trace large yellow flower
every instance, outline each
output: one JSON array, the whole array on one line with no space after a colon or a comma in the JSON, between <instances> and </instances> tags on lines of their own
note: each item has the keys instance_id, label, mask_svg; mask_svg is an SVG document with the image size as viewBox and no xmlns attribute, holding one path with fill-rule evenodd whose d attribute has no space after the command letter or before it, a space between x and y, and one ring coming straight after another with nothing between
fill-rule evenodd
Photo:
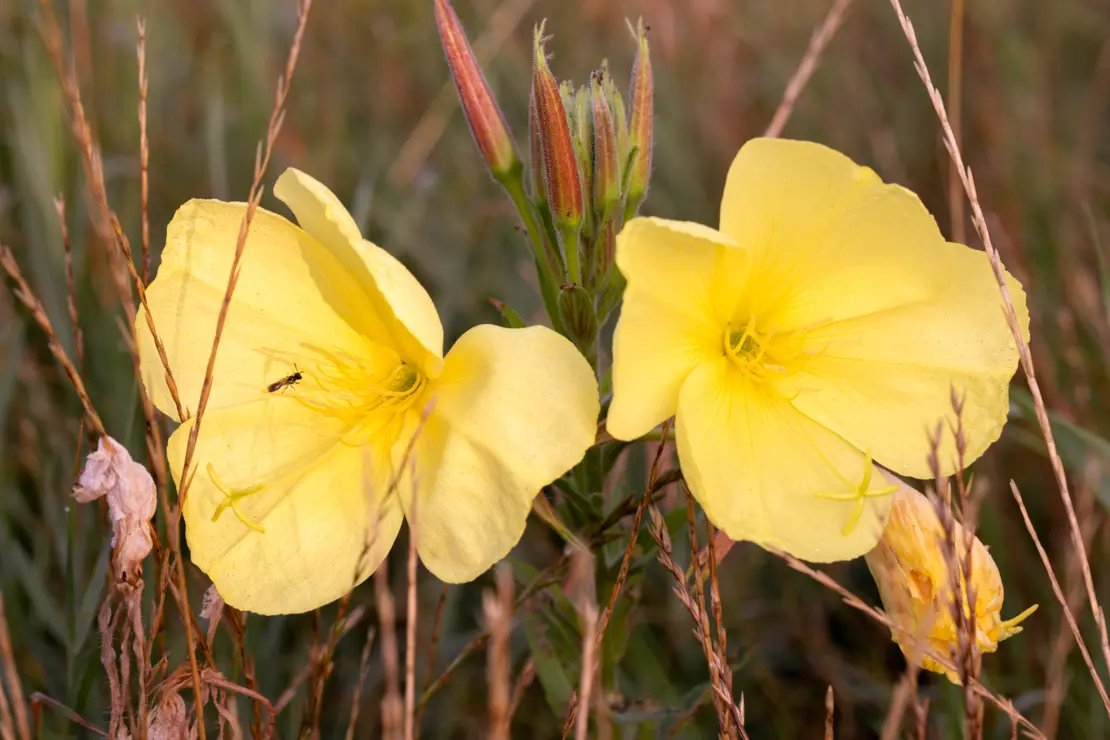
<instances>
[{"instance_id":1,"label":"large yellow flower","mask_svg":"<svg viewBox=\"0 0 1110 740\"><path fill-rule=\"evenodd\" d=\"M329 189L292 168L277 181L274 193L290 207L301 226L260 208L254 218L217 359L211 398L202 422L184 512L192 561L209 575L228 604L259 613L303 612L348 592L377 568L396 538L403 518L415 515L418 551L427 569L448 583L473 579L510 550L521 537L532 500L539 490L578 462L594 440L599 406L592 369L571 343L545 327L512 330L485 325L466 332L443 358L443 329L429 295L395 258L362 238L352 218ZM159 274L149 289L149 303L184 405L196 406L245 204L195 200L184 204L171 222ZM144 382L160 410L176 415L146 320L137 320ZM192 420L180 426L167 444L171 470L179 480ZM410 467L400 465L416 431Z\"/></svg>"},{"instance_id":2,"label":"large yellow flower","mask_svg":"<svg viewBox=\"0 0 1110 740\"><path fill-rule=\"evenodd\" d=\"M883 183L874 172L825 147L806 142L756 138L742 147L729 172L721 208L720 230L692 223L643 217L630 221L618 237L617 263L628 282L614 343L613 398L606 427L616 439L634 439L675 414L678 451L685 477L708 516L732 539L755 541L815 562L860 556L876 544L888 513L891 489L873 469L872 461L909 477L928 478L929 435L941 419L951 422L951 390L966 397L963 419L969 463L999 437L1008 409L1008 383L1016 368L1017 351L985 253L945 241L920 200L907 189ZM953 436L948 432L939 451L943 475L956 466ZM1027 333L1028 317L1020 284L1008 277L1023 333Z\"/></svg>"}]
</instances>

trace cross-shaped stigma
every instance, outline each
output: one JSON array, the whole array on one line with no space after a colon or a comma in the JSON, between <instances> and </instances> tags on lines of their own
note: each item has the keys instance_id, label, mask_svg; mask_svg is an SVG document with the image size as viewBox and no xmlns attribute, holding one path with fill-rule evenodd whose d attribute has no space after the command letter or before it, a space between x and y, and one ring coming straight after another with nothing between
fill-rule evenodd
<instances>
[{"instance_id":1,"label":"cross-shaped stigma","mask_svg":"<svg viewBox=\"0 0 1110 740\"><path fill-rule=\"evenodd\" d=\"M873 462L870 453L864 453L864 468L861 483L853 490L837 493L816 493L816 497L829 500L844 501L855 501L855 507L852 515L842 530L842 535L849 535L858 523L863 513L867 498L877 498L893 494L900 487L896 485L870 490L873 472ZM851 484L845 483L849 488Z\"/></svg>"},{"instance_id":2,"label":"cross-shaped stigma","mask_svg":"<svg viewBox=\"0 0 1110 740\"><path fill-rule=\"evenodd\" d=\"M265 486L260 483L249 487L237 489L225 485L218 477L212 464L208 462L206 470L212 482L225 498L217 507L210 520L216 522L225 510L230 508L242 524L255 531L261 533L266 532L262 526L245 515L240 509L238 505L239 500L260 491Z\"/></svg>"}]
</instances>

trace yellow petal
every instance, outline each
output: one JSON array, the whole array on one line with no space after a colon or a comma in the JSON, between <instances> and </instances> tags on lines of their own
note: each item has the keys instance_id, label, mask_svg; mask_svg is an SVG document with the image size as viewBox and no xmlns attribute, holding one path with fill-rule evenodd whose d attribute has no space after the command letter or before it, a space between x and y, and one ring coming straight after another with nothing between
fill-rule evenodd
<instances>
[{"instance_id":1,"label":"yellow petal","mask_svg":"<svg viewBox=\"0 0 1110 740\"><path fill-rule=\"evenodd\" d=\"M195 474L183 504L187 538L193 563L207 573L229 606L262 614L305 612L341 597L373 572L389 551L403 518L395 496L385 496L390 466L387 450L375 454L371 447L350 447L338 441L342 422L310 410L287 395L204 415L194 459ZM192 419L175 432L168 443L168 460L176 478L181 473Z\"/></svg>"},{"instance_id":2,"label":"yellow petal","mask_svg":"<svg viewBox=\"0 0 1110 740\"><path fill-rule=\"evenodd\" d=\"M833 150L808 142L756 139L741 149L730 171L722 207L722 230L755 252L749 292L737 311L764 310L761 321L783 331L805 331L806 371L780 386L785 393L796 394L795 406L896 472L921 478L930 476L928 431L954 420L950 397L953 389L967 400L963 420L968 447L965 464L977 458L999 435L1008 410L1008 383L1017 367L1017 348L1005 319L1000 294L985 253L944 241L935 222L914 193L882 182L874 173ZM1008 285L1024 336L1028 338L1028 314L1021 286L1008 275ZM942 474L951 474L956 464L953 435L947 432L941 452Z\"/></svg>"},{"instance_id":3,"label":"yellow petal","mask_svg":"<svg viewBox=\"0 0 1110 740\"><path fill-rule=\"evenodd\" d=\"M842 439L799 413L786 401L744 381L726 358L699 367L687 378L681 390L676 419L677 448L683 471L692 491L710 519L731 538L774 547L810 561L821 562L849 559L869 551L879 539L890 505L890 495L875 495L887 485L879 473L871 471L867 496L860 500L850 494L863 483L869 463L865 455Z\"/></svg>"},{"instance_id":4,"label":"yellow petal","mask_svg":"<svg viewBox=\"0 0 1110 740\"><path fill-rule=\"evenodd\" d=\"M402 357L420 367L426 375L437 375L442 364L443 331L439 316L429 295L412 274L394 257L377 246L363 239L353 219L336 196L317 180L291 167L275 183L274 194L292 210L301 226L329 249L354 277L360 281L379 315L383 316L394 341L394 346L401 348Z\"/></svg>"},{"instance_id":5,"label":"yellow petal","mask_svg":"<svg viewBox=\"0 0 1110 740\"><path fill-rule=\"evenodd\" d=\"M589 365L569 341L545 327L508 329L482 324L461 336L446 357L443 374L429 386L433 408L418 443L415 475L419 489L415 514L419 555L428 569L444 582L471 581L510 551L522 535L532 500L542 488L578 463L595 438L599 405L596 380ZM409 493L402 486L399 493L411 522L413 514Z\"/></svg>"},{"instance_id":6,"label":"yellow petal","mask_svg":"<svg viewBox=\"0 0 1110 740\"><path fill-rule=\"evenodd\" d=\"M724 235L698 224L651 218L636 218L629 222L617 237L617 264L628 281L614 340L613 380L614 395L607 419L607 430L618 439L638 438L675 412L680 385L693 368L722 354L723 333L745 278L746 253Z\"/></svg>"},{"instance_id":7,"label":"yellow petal","mask_svg":"<svg viewBox=\"0 0 1110 740\"><path fill-rule=\"evenodd\" d=\"M278 215L259 209L255 214L241 263L241 272L219 348L209 411L256 400L266 395L268 385L294 372L294 364L315 346L362 355L369 340L388 341L385 329L360 286L328 251L305 232ZM158 333L165 347L183 405L195 412L226 287L245 204L192 200L178 210L168 228L166 246L158 273L148 290L148 299ZM158 407L173 418L177 417L144 312L139 313L136 324L143 380Z\"/></svg>"}]
</instances>

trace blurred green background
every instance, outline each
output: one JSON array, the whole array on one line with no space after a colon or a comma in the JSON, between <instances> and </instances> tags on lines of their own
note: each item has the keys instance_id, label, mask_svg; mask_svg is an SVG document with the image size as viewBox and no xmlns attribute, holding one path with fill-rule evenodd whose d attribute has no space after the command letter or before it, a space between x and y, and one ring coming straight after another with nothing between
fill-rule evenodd
<instances>
[{"instance_id":1,"label":"blurred green background","mask_svg":"<svg viewBox=\"0 0 1110 740\"><path fill-rule=\"evenodd\" d=\"M1110 504L1110 396L1106 393L1110 355L1110 5L1103 0L967 0L963 52L962 139L997 247L1030 296L1034 357L1086 532L1097 589L1109 598L1104 508ZM310 172L344 198L367 236L407 263L435 297L450 341L475 323L499 321L487 298L504 299L532 322L543 317L530 259L510 203L489 177L453 101L429 0L316 0L267 184L288 165ZM488 31L495 38L486 72L510 123L525 147L532 25L547 16L555 75L581 82L607 57L618 80L627 80L634 48L624 21L642 15L649 25L656 79L656 138L653 183L644 212L714 224L727 165L742 142L763 132L829 3L825 0L460 0L455 4L473 42ZM137 249L140 219L135 17L147 18L151 235L156 255L175 208L192 196L244 200L296 18L287 0L73 0L56 4L75 60L86 106L102 149L109 199ZM63 701L98 726L106 723L106 697L94 618L104 592L108 531L96 509L69 506L81 409L34 324L0 288L0 581L24 685ZM0 1L0 242L9 245L70 350L62 243L52 199L60 193L67 201L90 394L109 431L138 455L143 451L143 418L105 255L89 225L80 161L68 132L61 93L36 28L33 0ZM885 630L842 605L837 597L754 547L738 546L721 569L729 650L752 737L817 737L823 732L825 687L836 691L838 738L877 738L904 663ZM1023 632L984 660L984 681L1057 737L1106 738L1110 724L1075 649L1006 484L1016 479L1089 637L1094 637L1067 540L1063 509L1019 378L1012 421L1000 443L973 468L988 487L980 531L1004 574L1008 617L1034 602L1042 605ZM823 141L919 193L948 236L958 227L977 245L970 222L955 226L948 198L949 164L933 113L892 10L884 0L857 0L796 107L783 135ZM610 628L627 637L626 651L606 690L617 737L663 737L705 691L705 660L645 535L644 574L633 581L627 609ZM248 635L263 693L275 699L303 665L313 629L329 626L334 606L319 616L249 619ZM425 738L485 737L485 655L479 651L432 700L423 725ZM480 628L484 578L449 590L436 674ZM323 736L342 736L358 671L362 629L342 641L325 697ZM950 3L910 0L906 3L936 82L947 91ZM530 686L514 725L514 737L559 737L548 676ZM961 693L945 681L923 676L933 737L961 737ZM534 523L517 553L517 574L554 562L560 542ZM363 693L358 737L377 737L383 671L375 648ZM422 572L419 678L441 586ZM877 594L861 561L828 568L837 578L876 604ZM702 709L675 736L708 738L717 732L712 709ZM647 449L632 450L620 492L642 487ZM520 667L538 635L519 626L513 633L513 671ZM304 702L299 695L278 719L279 736L295 736ZM45 709L43 737L67 737L79 732ZM1009 720L988 709L987 737L1010 737ZM527 613L559 613L550 591L530 601ZM231 644L221 633L216 646L225 673L235 675ZM176 615L168 634L174 666L185 653ZM208 581L191 569L189 590L197 609ZM400 547L391 560L397 592L404 592ZM374 609L371 587L357 589L353 602ZM539 634L539 642L558 654L561 637ZM283 211L268 193L262 205Z\"/></svg>"}]
</instances>

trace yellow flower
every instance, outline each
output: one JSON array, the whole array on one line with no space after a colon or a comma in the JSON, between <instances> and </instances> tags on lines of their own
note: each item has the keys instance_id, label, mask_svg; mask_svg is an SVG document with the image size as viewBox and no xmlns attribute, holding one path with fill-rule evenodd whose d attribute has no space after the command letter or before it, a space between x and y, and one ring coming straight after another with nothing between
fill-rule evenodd
<instances>
[{"instance_id":1,"label":"yellow flower","mask_svg":"<svg viewBox=\"0 0 1110 740\"><path fill-rule=\"evenodd\" d=\"M211 397L202 421L184 511L192 561L209 575L228 605L262 614L308 611L348 592L377 568L396 538L403 518L415 516L419 556L431 572L448 583L473 579L510 550L520 539L534 495L578 462L594 440L599 404L592 369L570 342L544 327L511 330L483 324L465 333L443 358L443 328L429 295L395 258L362 238L353 219L329 189L292 168L280 177L273 191L295 214L300 226L261 208L254 218L218 354ZM197 200L184 204L170 224L159 274L148 290L153 316L184 406L198 400L245 204ZM174 417L174 407L146 320L137 320L144 383L160 409ZM175 477L181 474L192 420L184 422L169 440L168 458ZM410 465L400 469L414 432Z\"/></svg>"},{"instance_id":2,"label":"yellow flower","mask_svg":"<svg viewBox=\"0 0 1110 740\"><path fill-rule=\"evenodd\" d=\"M927 647L941 656L951 656L952 664L958 664L959 637L953 615L952 583L945 551L944 531L934 504L916 490L902 485L894 494L890 518L878 546L864 557L877 584L884 607L897 629L892 635L910 661L916 659L928 670L945 674L956 684L960 677L923 652ZM1000 642L1020 632L1020 623L1036 610L1036 604L1010 620L1001 620L1004 592L998 568L979 538L972 537L971 549L970 590L961 572L959 602L965 616L975 614L975 643L980 654L994 652ZM969 536L956 521L953 536L961 562L966 556ZM967 601L968 592L975 601L973 610Z\"/></svg>"},{"instance_id":3,"label":"yellow flower","mask_svg":"<svg viewBox=\"0 0 1110 740\"><path fill-rule=\"evenodd\" d=\"M635 439L675 414L678 453L687 482L711 520L732 539L755 541L815 562L857 557L876 545L889 510L891 490L872 469L872 461L910 477L928 478L929 434L941 419L952 420L951 391L964 395L965 463L975 459L999 436L1008 411L1008 385L1018 358L986 254L945 240L917 197L838 153L815 143L757 138L742 147L729 172L722 203L720 231L698 224L652 218L632 219L618 237L617 262L628 283L614 342L613 397L606 428L616 439ZM1023 332L1027 334L1028 317L1021 285L1007 278ZM943 475L957 466L953 440L948 433L939 452Z\"/></svg>"}]
</instances>

